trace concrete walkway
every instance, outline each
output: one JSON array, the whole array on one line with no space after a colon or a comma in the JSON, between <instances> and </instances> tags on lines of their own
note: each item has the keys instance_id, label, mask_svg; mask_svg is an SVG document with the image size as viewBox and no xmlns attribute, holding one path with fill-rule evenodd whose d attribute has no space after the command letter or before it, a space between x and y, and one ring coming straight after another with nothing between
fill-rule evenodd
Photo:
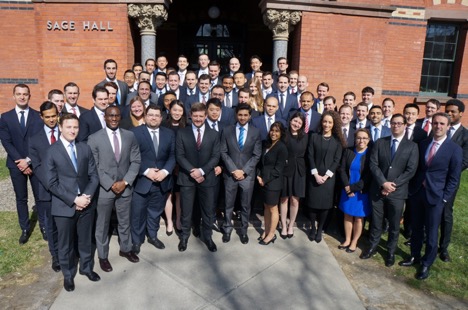
<instances>
[{"instance_id":1,"label":"concrete walkway","mask_svg":"<svg viewBox=\"0 0 468 310\"><path fill-rule=\"evenodd\" d=\"M230 243L222 244L222 234L214 232L213 240L218 245L218 252L210 253L200 239L190 236L187 252L179 253L177 249L178 239L175 234L169 237L164 234L159 237L166 244L166 249L160 251L147 243L142 245L139 263L133 264L118 255L117 237L112 239L109 260L115 269L109 273L102 272L96 259L95 271L101 276L101 281L95 283L91 282L84 276L78 274L75 279L75 292L62 291L50 309L197 309L365 309L324 241L319 244L309 241L305 232L297 229L293 238L284 240L279 237L274 244L260 246L255 239L260 235L254 228L249 228L250 243L246 245L241 244L237 235L233 233Z\"/></svg>"}]
</instances>

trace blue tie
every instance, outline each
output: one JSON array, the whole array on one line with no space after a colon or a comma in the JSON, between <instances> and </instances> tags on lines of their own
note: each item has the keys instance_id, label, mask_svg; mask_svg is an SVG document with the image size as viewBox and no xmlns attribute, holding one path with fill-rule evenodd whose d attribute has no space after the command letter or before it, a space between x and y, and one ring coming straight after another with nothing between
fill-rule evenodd
<instances>
[{"instance_id":1,"label":"blue tie","mask_svg":"<svg viewBox=\"0 0 468 310\"><path fill-rule=\"evenodd\" d=\"M70 157L74 167L75 171L78 172L77 161L76 152L75 154L74 145L75 144L71 143L69 144L70 152L71 156Z\"/></svg>"},{"instance_id":2,"label":"blue tie","mask_svg":"<svg viewBox=\"0 0 468 310\"><path fill-rule=\"evenodd\" d=\"M397 139L393 139L393 141L391 149L391 159L393 160L394 157L397 150L397 145L398 141Z\"/></svg>"},{"instance_id":3,"label":"blue tie","mask_svg":"<svg viewBox=\"0 0 468 310\"><path fill-rule=\"evenodd\" d=\"M25 111L20 111L21 115L20 120L20 125L23 130L26 128L25 119L25 114L24 116Z\"/></svg>"},{"instance_id":4,"label":"blue tie","mask_svg":"<svg viewBox=\"0 0 468 310\"><path fill-rule=\"evenodd\" d=\"M378 128L374 128L374 142L379 139L379 130Z\"/></svg>"},{"instance_id":5,"label":"blue tie","mask_svg":"<svg viewBox=\"0 0 468 310\"><path fill-rule=\"evenodd\" d=\"M245 128L241 126L239 129L240 129L238 144L239 145L239 149L242 151L244 143L243 144L244 138L244 134Z\"/></svg>"}]
</instances>

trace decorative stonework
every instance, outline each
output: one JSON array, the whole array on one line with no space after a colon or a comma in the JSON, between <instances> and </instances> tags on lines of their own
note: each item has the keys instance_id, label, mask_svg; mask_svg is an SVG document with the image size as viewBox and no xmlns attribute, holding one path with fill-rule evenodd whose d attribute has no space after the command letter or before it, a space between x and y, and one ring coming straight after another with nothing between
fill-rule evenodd
<instances>
[{"instance_id":1,"label":"decorative stonework","mask_svg":"<svg viewBox=\"0 0 468 310\"><path fill-rule=\"evenodd\" d=\"M302 13L299 11L279 10L271 9L267 9L263 15L263 21L269 28L273 33L273 40L288 40L289 34L294 28L293 26L300 22Z\"/></svg>"},{"instance_id":2,"label":"decorative stonework","mask_svg":"<svg viewBox=\"0 0 468 310\"><path fill-rule=\"evenodd\" d=\"M140 30L140 35L156 35L156 28L160 26L163 22L167 20L168 14L163 4L128 4L128 13L129 17L137 19L137 24Z\"/></svg>"},{"instance_id":3,"label":"decorative stonework","mask_svg":"<svg viewBox=\"0 0 468 310\"><path fill-rule=\"evenodd\" d=\"M425 18L425 10L423 9L418 9L400 8L396 8L394 12L392 12L392 17L404 18L419 19L424 20Z\"/></svg>"}]
</instances>

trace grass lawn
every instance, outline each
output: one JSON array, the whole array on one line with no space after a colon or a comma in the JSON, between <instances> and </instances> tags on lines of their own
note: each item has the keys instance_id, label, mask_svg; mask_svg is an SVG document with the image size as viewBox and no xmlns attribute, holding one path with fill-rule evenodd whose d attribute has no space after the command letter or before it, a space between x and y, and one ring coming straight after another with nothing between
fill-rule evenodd
<instances>
[{"instance_id":1,"label":"grass lawn","mask_svg":"<svg viewBox=\"0 0 468 310\"><path fill-rule=\"evenodd\" d=\"M1 160L0 158L0 180L3 180L8 178L9 176L9 171L7 167L6 166L6 158L2 158Z\"/></svg>"}]
</instances>

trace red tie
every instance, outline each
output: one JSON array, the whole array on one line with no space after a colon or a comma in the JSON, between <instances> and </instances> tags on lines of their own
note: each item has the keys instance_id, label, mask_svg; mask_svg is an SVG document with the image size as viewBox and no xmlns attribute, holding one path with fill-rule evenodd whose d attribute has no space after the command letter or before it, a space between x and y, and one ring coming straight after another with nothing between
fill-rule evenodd
<instances>
[{"instance_id":1,"label":"red tie","mask_svg":"<svg viewBox=\"0 0 468 310\"><path fill-rule=\"evenodd\" d=\"M201 133L200 128L197 128L198 133L197 138L196 144L197 150L200 150L201 146Z\"/></svg>"},{"instance_id":2,"label":"red tie","mask_svg":"<svg viewBox=\"0 0 468 310\"><path fill-rule=\"evenodd\" d=\"M308 113L305 113L305 133L308 133L309 131L309 121L308 114L310 113L306 112Z\"/></svg>"},{"instance_id":3,"label":"red tie","mask_svg":"<svg viewBox=\"0 0 468 310\"><path fill-rule=\"evenodd\" d=\"M76 114L76 110L75 107L72 107L71 109L73 114L77 115Z\"/></svg>"},{"instance_id":4,"label":"red tie","mask_svg":"<svg viewBox=\"0 0 468 310\"><path fill-rule=\"evenodd\" d=\"M431 121L427 120L423 129L428 133L430 128L430 122Z\"/></svg>"},{"instance_id":5,"label":"red tie","mask_svg":"<svg viewBox=\"0 0 468 310\"><path fill-rule=\"evenodd\" d=\"M438 143L436 142L435 141L432 145L428 155L427 161L427 165L429 166L434 157L436 153L436 150Z\"/></svg>"},{"instance_id":6,"label":"red tie","mask_svg":"<svg viewBox=\"0 0 468 310\"><path fill-rule=\"evenodd\" d=\"M51 129L50 143L51 145L55 143L56 142L56 138L54 134L54 129Z\"/></svg>"}]
</instances>

